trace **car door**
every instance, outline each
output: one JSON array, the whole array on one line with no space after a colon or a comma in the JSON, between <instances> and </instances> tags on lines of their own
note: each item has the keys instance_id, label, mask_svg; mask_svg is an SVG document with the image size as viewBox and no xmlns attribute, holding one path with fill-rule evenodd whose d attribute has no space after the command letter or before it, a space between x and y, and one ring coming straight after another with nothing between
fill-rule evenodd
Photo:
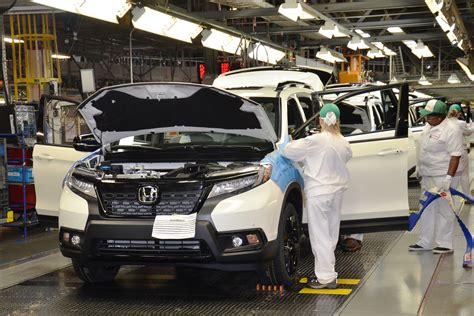
<instances>
[{"instance_id":1,"label":"car door","mask_svg":"<svg viewBox=\"0 0 474 316\"><path fill-rule=\"evenodd\" d=\"M59 212L59 203L63 180L66 174L73 164L90 153L76 151L72 146L72 142L74 137L81 134L86 134L89 132L78 112L76 112L77 102L63 98L57 98L52 100L45 100L43 110L43 124L42 124L44 139L36 144L33 149L33 173L35 181L36 199L36 206L37 214L41 217L57 217Z\"/></svg>"},{"instance_id":2,"label":"car door","mask_svg":"<svg viewBox=\"0 0 474 316\"><path fill-rule=\"evenodd\" d=\"M408 197L407 176L406 172L408 152L408 125L407 121L408 111L408 85L388 85L380 87L370 87L351 92L333 101L339 106L341 113L340 119L342 132L350 144L353 152L353 157L348 163L351 178L348 187L343 196L342 213L341 219L344 223L343 227L353 232L396 229L405 226L408 215ZM386 118L385 124L375 131L371 131L367 109L349 104L344 100L360 93L364 93L381 89L391 91L395 86L403 90L399 102L383 108L389 113L384 113ZM356 130L361 131L357 134L352 133ZM390 117L395 111L395 117Z\"/></svg>"}]
</instances>

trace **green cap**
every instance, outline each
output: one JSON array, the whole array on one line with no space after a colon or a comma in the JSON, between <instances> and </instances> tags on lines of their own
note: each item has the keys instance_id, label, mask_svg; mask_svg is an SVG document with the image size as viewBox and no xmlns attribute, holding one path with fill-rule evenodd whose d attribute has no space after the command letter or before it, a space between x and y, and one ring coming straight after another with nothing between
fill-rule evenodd
<instances>
[{"instance_id":1,"label":"green cap","mask_svg":"<svg viewBox=\"0 0 474 316\"><path fill-rule=\"evenodd\" d=\"M432 114L446 114L447 112L447 105L443 102L442 101L433 99L433 100L428 101L424 109L422 109L418 112L420 113L422 117Z\"/></svg>"},{"instance_id":2,"label":"green cap","mask_svg":"<svg viewBox=\"0 0 474 316\"><path fill-rule=\"evenodd\" d=\"M457 104L453 104L449 107L449 111L456 110L454 111L460 112L462 111L461 106Z\"/></svg>"},{"instance_id":3,"label":"green cap","mask_svg":"<svg viewBox=\"0 0 474 316\"><path fill-rule=\"evenodd\" d=\"M325 118L327 114L327 113L332 112L334 113L337 119L339 119L340 115L340 111L337 105L336 105L332 103L327 103L321 108L320 112L320 116L321 118Z\"/></svg>"}]
</instances>

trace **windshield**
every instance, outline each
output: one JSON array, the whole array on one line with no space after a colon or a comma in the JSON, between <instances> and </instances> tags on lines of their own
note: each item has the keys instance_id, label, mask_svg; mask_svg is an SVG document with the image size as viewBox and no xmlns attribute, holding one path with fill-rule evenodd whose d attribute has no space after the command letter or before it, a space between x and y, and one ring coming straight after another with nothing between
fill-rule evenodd
<instances>
[{"instance_id":1,"label":"windshield","mask_svg":"<svg viewBox=\"0 0 474 316\"><path fill-rule=\"evenodd\" d=\"M249 136L225 133L209 132L200 132L194 131L190 132L174 131L168 131L161 133L150 133L136 136L132 136L124 138L119 141L112 144L112 148L125 147L133 147L161 149L171 149L197 147L204 148L237 148L248 147L257 150L266 149L273 146L272 142Z\"/></svg>"},{"instance_id":2,"label":"windshield","mask_svg":"<svg viewBox=\"0 0 474 316\"><path fill-rule=\"evenodd\" d=\"M278 135L278 122L276 118L278 117L279 107L279 98L273 97L250 97L248 98L260 104L261 104L271 123L277 135Z\"/></svg>"}]
</instances>

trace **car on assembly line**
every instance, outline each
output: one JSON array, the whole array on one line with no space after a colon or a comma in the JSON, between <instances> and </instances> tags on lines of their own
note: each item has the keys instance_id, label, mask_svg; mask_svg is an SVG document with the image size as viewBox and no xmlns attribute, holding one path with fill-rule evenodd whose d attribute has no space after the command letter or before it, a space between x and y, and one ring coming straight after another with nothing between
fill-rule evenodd
<instances>
[{"instance_id":1,"label":"car on assembly line","mask_svg":"<svg viewBox=\"0 0 474 316\"><path fill-rule=\"evenodd\" d=\"M164 264L179 267L196 267L234 271L255 270L265 282L290 285L296 281L303 228L306 222L303 185L298 172L299 166L274 154L291 134L296 138L306 136L313 127L317 113L314 90L308 83L308 77L316 85L324 85L319 74L300 69L292 69L278 75L269 70L237 72L239 77L250 76L254 81L247 80L245 86L238 84L231 73L216 79L214 86L185 83L140 83L102 88L79 105L80 125L86 124L92 135L77 137L69 155L63 147L41 144L35 145L35 181L47 187L45 166L56 171L54 164L68 165L58 157L80 155L81 151L94 151L76 162L68 172L59 195L59 236L61 253L71 258L77 275L86 282L112 281L122 265ZM399 84L379 88L390 90L396 86L401 92L396 107L393 133L374 135L366 140L348 138L354 154L349 163L351 181L343 201L342 227L354 232L376 231L405 228L408 216L408 194L405 175L401 172L406 166L408 142L408 85ZM279 78L265 85L257 76Z\"/></svg>"}]
</instances>

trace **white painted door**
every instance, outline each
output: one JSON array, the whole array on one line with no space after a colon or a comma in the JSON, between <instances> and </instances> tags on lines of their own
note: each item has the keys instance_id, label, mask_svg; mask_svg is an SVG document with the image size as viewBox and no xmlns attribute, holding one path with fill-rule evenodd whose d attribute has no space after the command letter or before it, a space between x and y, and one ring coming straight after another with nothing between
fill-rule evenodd
<instances>
[{"instance_id":1,"label":"white painted door","mask_svg":"<svg viewBox=\"0 0 474 316\"><path fill-rule=\"evenodd\" d=\"M90 154L87 152L80 152L71 147L67 146L36 144L33 150L33 175L35 180L36 202L36 208L38 215L54 216L57 217L59 213L59 202L62 189L62 185L65 175L73 164L78 160Z\"/></svg>"},{"instance_id":2,"label":"white painted door","mask_svg":"<svg viewBox=\"0 0 474 316\"><path fill-rule=\"evenodd\" d=\"M408 138L392 138L378 140L360 141L350 144L353 151L353 156L348 165L351 177L348 190L344 193L342 211L342 220L370 219L391 217L408 216L408 196L407 175L406 171L408 154Z\"/></svg>"}]
</instances>

